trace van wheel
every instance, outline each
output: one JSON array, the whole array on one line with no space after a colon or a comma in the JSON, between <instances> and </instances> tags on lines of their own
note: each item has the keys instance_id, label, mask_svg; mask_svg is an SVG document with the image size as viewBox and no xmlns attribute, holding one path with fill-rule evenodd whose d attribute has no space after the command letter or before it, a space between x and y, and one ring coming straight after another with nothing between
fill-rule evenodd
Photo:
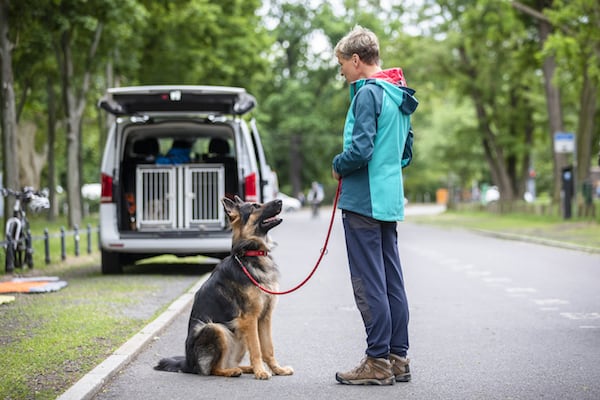
<instances>
[{"instance_id":1,"label":"van wheel","mask_svg":"<svg viewBox=\"0 0 600 400\"><path fill-rule=\"evenodd\" d=\"M101 253L101 269L103 274L121 274L123 271L120 254L114 252L110 252L102 250Z\"/></svg>"}]
</instances>

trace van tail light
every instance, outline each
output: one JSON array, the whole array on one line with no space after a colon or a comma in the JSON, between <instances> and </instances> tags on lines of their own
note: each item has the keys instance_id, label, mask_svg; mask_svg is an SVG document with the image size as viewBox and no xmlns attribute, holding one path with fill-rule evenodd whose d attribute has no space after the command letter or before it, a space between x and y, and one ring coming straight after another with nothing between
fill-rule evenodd
<instances>
[{"instance_id":1,"label":"van tail light","mask_svg":"<svg viewBox=\"0 0 600 400\"><path fill-rule=\"evenodd\" d=\"M113 177L103 173L101 176L101 200L100 198L101 203L109 203L113 202Z\"/></svg>"},{"instance_id":2,"label":"van tail light","mask_svg":"<svg viewBox=\"0 0 600 400\"><path fill-rule=\"evenodd\" d=\"M245 201L250 202L258 202L257 189L257 173L252 173L245 177Z\"/></svg>"}]
</instances>

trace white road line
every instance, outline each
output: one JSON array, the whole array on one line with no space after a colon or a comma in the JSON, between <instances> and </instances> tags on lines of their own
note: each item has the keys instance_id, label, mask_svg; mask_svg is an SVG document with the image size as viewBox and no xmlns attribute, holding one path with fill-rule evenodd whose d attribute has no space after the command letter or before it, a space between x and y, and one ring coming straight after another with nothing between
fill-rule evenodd
<instances>
[{"instance_id":1,"label":"white road line","mask_svg":"<svg viewBox=\"0 0 600 400\"><path fill-rule=\"evenodd\" d=\"M600 319L600 312L591 312L587 313L583 312L562 312L564 313L560 313L560 315L566 318L573 320L591 320Z\"/></svg>"},{"instance_id":2,"label":"white road line","mask_svg":"<svg viewBox=\"0 0 600 400\"><path fill-rule=\"evenodd\" d=\"M506 288L505 291L510 294L521 295L527 294L530 293L535 293L538 291L534 288L526 287L514 287L512 288Z\"/></svg>"},{"instance_id":3,"label":"white road line","mask_svg":"<svg viewBox=\"0 0 600 400\"><path fill-rule=\"evenodd\" d=\"M569 301L555 298L550 298L548 299L541 299L533 300L537 305L544 306L549 306L554 305L552 306L560 305L564 305L569 304Z\"/></svg>"},{"instance_id":4,"label":"white road line","mask_svg":"<svg viewBox=\"0 0 600 400\"><path fill-rule=\"evenodd\" d=\"M476 277L484 277L489 276L493 273L490 271L467 271L467 275L469 276Z\"/></svg>"},{"instance_id":5,"label":"white road line","mask_svg":"<svg viewBox=\"0 0 600 400\"><path fill-rule=\"evenodd\" d=\"M512 280L510 278L502 277L485 277L487 278L483 278L484 283L495 284L510 283Z\"/></svg>"}]
</instances>

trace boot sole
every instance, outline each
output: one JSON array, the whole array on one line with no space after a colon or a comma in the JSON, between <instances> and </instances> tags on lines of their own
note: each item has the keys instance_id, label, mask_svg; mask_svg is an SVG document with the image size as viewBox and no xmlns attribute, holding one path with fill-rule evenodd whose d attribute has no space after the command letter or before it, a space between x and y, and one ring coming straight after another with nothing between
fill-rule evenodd
<instances>
[{"instance_id":1,"label":"boot sole","mask_svg":"<svg viewBox=\"0 0 600 400\"><path fill-rule=\"evenodd\" d=\"M336 379L339 383L349 385L381 385L379 386L388 385L394 385L395 381L394 376L384 379L373 379L373 378L349 380L341 378L337 373L336 375Z\"/></svg>"}]
</instances>

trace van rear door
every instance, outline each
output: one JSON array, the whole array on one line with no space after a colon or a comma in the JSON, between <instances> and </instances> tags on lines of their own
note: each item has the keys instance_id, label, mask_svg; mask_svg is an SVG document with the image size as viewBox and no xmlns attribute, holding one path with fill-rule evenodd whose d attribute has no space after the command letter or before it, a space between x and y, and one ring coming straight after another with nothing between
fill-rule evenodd
<instances>
[{"instance_id":1,"label":"van rear door","mask_svg":"<svg viewBox=\"0 0 600 400\"><path fill-rule=\"evenodd\" d=\"M255 119L254 118L250 121L251 135L255 154L259 168L260 196L259 201L263 203L275 199L278 191L277 182L277 178L274 171L270 167L267 162L259 133L257 128Z\"/></svg>"},{"instance_id":2,"label":"van rear door","mask_svg":"<svg viewBox=\"0 0 600 400\"><path fill-rule=\"evenodd\" d=\"M244 88L215 86L193 86L189 85L167 86L154 86L121 87L108 89L108 97L101 100L99 106L114 115L130 115L148 112L160 112L164 111L175 112L204 112L214 114L242 115L252 110L257 105L254 97L246 92Z\"/></svg>"}]
</instances>

